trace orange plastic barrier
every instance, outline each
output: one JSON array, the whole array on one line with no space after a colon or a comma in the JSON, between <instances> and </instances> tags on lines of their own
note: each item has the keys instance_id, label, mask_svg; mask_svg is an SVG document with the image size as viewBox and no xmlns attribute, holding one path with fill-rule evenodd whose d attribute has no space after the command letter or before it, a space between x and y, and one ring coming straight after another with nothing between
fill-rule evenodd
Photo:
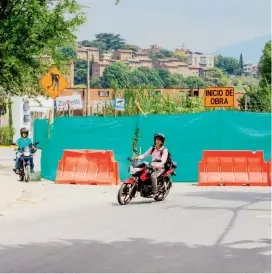
<instances>
[{"instance_id":1,"label":"orange plastic barrier","mask_svg":"<svg viewBox=\"0 0 272 274\"><path fill-rule=\"evenodd\" d=\"M199 162L198 179L198 186L217 186L221 185L226 186L271 186L271 178L270 169L271 163L264 161L263 151L255 151L257 152L249 151L203 151L203 159Z\"/></svg>"},{"instance_id":2,"label":"orange plastic barrier","mask_svg":"<svg viewBox=\"0 0 272 274\"><path fill-rule=\"evenodd\" d=\"M268 170L269 168L269 186L271 186L272 184L271 179L272 181L272 157L268 163L269 167Z\"/></svg>"},{"instance_id":3,"label":"orange plastic barrier","mask_svg":"<svg viewBox=\"0 0 272 274\"><path fill-rule=\"evenodd\" d=\"M113 151L93 150L64 150L62 158L59 162L58 168L56 179L56 184L73 184L96 185L115 185L119 184L119 171L118 162L115 161Z\"/></svg>"}]
</instances>

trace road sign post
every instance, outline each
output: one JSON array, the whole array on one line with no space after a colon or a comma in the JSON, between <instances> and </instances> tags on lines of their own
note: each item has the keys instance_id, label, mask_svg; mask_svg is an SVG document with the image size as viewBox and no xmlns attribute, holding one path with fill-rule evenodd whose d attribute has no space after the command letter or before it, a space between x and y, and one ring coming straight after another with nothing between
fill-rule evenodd
<instances>
[{"instance_id":1,"label":"road sign post","mask_svg":"<svg viewBox=\"0 0 272 274\"><path fill-rule=\"evenodd\" d=\"M86 101L87 110L86 112L88 117L90 114L89 98L90 86L90 63L89 52L87 49L87 86Z\"/></svg>"}]
</instances>

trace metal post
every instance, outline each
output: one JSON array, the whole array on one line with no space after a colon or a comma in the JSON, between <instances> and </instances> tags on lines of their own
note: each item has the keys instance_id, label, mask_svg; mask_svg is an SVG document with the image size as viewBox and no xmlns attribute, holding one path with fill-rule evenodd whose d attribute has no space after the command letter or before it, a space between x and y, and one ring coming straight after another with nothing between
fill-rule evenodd
<instances>
[{"instance_id":1,"label":"metal post","mask_svg":"<svg viewBox=\"0 0 272 274\"><path fill-rule=\"evenodd\" d=\"M247 110L247 95L245 93L245 113Z\"/></svg>"},{"instance_id":2,"label":"metal post","mask_svg":"<svg viewBox=\"0 0 272 274\"><path fill-rule=\"evenodd\" d=\"M87 108L87 116L91 115L90 114L89 98L90 86L90 63L89 56L89 52L87 49L87 87L86 100L87 100L86 104Z\"/></svg>"}]
</instances>

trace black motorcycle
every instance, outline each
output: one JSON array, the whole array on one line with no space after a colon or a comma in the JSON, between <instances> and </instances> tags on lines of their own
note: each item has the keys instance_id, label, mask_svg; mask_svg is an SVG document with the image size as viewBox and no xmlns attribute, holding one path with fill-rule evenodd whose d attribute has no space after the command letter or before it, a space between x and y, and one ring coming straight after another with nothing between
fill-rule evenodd
<instances>
[{"instance_id":1,"label":"black motorcycle","mask_svg":"<svg viewBox=\"0 0 272 274\"><path fill-rule=\"evenodd\" d=\"M28 145L30 146L25 146L22 150L22 152L17 153L17 157L19 157L19 173L17 173L19 176L19 180L22 181L29 182L30 180L31 169L30 162L30 158L34 156L32 156L35 150L32 149L33 145L35 148L39 143L40 142L36 142L33 144ZM16 159L15 160L16 162Z\"/></svg>"}]
</instances>

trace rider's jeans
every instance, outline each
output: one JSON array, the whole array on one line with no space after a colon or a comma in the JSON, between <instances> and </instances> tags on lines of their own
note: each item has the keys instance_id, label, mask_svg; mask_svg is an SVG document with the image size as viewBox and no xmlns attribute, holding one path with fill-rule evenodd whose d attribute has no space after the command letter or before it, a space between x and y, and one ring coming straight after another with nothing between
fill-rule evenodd
<instances>
[{"instance_id":1,"label":"rider's jeans","mask_svg":"<svg viewBox=\"0 0 272 274\"><path fill-rule=\"evenodd\" d=\"M17 156L17 154L20 152L16 152L16 156L15 168L18 169L19 169L19 161L20 157ZM33 156L30 156L30 163L32 169L34 167L33 160Z\"/></svg>"},{"instance_id":2,"label":"rider's jeans","mask_svg":"<svg viewBox=\"0 0 272 274\"><path fill-rule=\"evenodd\" d=\"M153 193L157 193L157 179L164 171L164 169L158 169L154 171L151 175L152 187L152 191Z\"/></svg>"}]
</instances>

